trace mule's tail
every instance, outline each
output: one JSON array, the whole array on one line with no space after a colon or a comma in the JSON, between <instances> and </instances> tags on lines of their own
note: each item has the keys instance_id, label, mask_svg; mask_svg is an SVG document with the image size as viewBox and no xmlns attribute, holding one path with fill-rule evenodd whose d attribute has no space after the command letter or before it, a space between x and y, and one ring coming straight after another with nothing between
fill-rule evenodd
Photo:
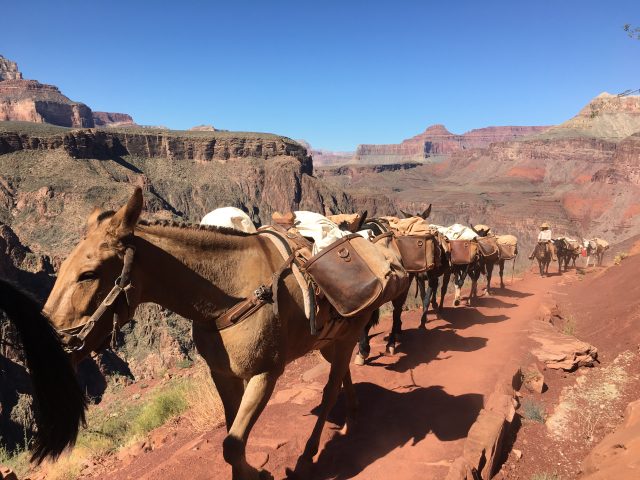
<instances>
[{"instance_id":1,"label":"mule's tail","mask_svg":"<svg viewBox=\"0 0 640 480\"><path fill-rule=\"evenodd\" d=\"M81 424L85 422L86 399L77 381L74 370L60 343L57 333L43 314L38 302L9 283L0 279L0 309L4 310L18 331L23 347L27 365L32 380L37 408L36 413L37 430L32 450L32 461L41 462L45 457L57 458L66 447L74 444Z\"/></svg>"}]
</instances>

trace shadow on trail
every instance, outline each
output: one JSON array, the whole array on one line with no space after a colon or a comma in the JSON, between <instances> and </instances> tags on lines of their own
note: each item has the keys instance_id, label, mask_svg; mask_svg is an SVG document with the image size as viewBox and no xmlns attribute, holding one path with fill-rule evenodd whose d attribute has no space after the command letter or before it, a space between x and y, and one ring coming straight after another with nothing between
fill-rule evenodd
<instances>
[{"instance_id":1,"label":"shadow on trail","mask_svg":"<svg viewBox=\"0 0 640 480\"><path fill-rule=\"evenodd\" d=\"M495 295L503 297L520 298L525 298L534 295L533 293L517 291L518 290L514 290L507 288L503 288L505 289L496 289L496 293L493 295Z\"/></svg>"},{"instance_id":2,"label":"shadow on trail","mask_svg":"<svg viewBox=\"0 0 640 480\"><path fill-rule=\"evenodd\" d=\"M441 441L454 441L465 437L483 405L483 395L473 393L456 396L447 394L441 386L419 387L409 391L400 392L388 390L381 386L366 382L354 384L360 404L357 426L346 436L335 436L325 444L315 466L313 478L317 480L326 479L344 480L352 478L360 473L370 464L409 442L409 446L414 446L423 440L431 432ZM329 417L332 422L342 425L345 415L344 399L341 397Z\"/></svg>"},{"instance_id":3,"label":"shadow on trail","mask_svg":"<svg viewBox=\"0 0 640 480\"><path fill-rule=\"evenodd\" d=\"M450 323L452 328L458 330L465 329L474 325L482 325L502 322L509 319L510 317L504 314L494 315L486 315L476 309L473 307L468 307L446 308L440 313L440 318Z\"/></svg>"},{"instance_id":4,"label":"shadow on trail","mask_svg":"<svg viewBox=\"0 0 640 480\"><path fill-rule=\"evenodd\" d=\"M486 347L487 339L482 337L462 337L453 330L448 328L438 328L431 330L416 329L403 330L400 345L400 350L404 355L398 357L397 361L392 364L375 363L375 359L380 357L380 355L371 359L368 365L373 366L382 366L390 370L401 373L408 371L422 364L436 360L441 351L459 351L470 352Z\"/></svg>"},{"instance_id":5,"label":"shadow on trail","mask_svg":"<svg viewBox=\"0 0 640 480\"><path fill-rule=\"evenodd\" d=\"M474 307L499 308L513 308L519 305L516 303L512 303L506 302L494 296L482 296L484 297L479 297L475 300Z\"/></svg>"}]
</instances>

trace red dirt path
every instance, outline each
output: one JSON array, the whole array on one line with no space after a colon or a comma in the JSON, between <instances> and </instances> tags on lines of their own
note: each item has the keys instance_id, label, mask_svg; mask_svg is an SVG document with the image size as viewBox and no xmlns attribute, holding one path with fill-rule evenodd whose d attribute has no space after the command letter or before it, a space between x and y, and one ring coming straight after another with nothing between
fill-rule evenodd
<instances>
[{"instance_id":1,"label":"red dirt path","mask_svg":"<svg viewBox=\"0 0 640 480\"><path fill-rule=\"evenodd\" d=\"M478 308L446 308L440 321L431 314L427 332L417 329L419 312L405 312L402 344L396 356L384 356L384 333L389 330L390 318L384 318L372 339L372 356L368 365L351 369L361 405L359 424L348 436L340 436L335 428L343 423L344 409L341 398L326 426L314 474L314 479L441 479L446 476L451 461L461 454L465 437L483 405L484 397L492 392L499 375L506 366L518 361L526 353L528 324L535 319L543 295L556 287L562 277L541 278L530 275L503 291L496 290L496 296L478 299ZM278 479L286 478L285 468L294 466L316 419L314 414L329 367L316 353L291 363L281 379L272 399L253 430L247 449L249 460L256 466L262 463ZM222 458L221 445L225 432L222 427L201 436L182 428L176 437L163 446L138 457L126 467L109 473L109 479L230 479L230 469Z\"/></svg>"}]
</instances>

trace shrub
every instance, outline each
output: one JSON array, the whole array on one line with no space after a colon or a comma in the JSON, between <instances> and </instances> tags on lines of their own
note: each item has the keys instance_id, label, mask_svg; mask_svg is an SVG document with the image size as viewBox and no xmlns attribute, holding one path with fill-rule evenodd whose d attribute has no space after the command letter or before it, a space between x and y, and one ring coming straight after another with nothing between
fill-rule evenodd
<instances>
[{"instance_id":1,"label":"shrub","mask_svg":"<svg viewBox=\"0 0 640 480\"><path fill-rule=\"evenodd\" d=\"M628 257L628 253L624 252L620 252L615 256L613 261L615 265L620 265L624 259Z\"/></svg>"},{"instance_id":2,"label":"shrub","mask_svg":"<svg viewBox=\"0 0 640 480\"><path fill-rule=\"evenodd\" d=\"M169 390L161 392L151 399L151 401L144 406L133 422L131 427L134 434L143 435L162 425L172 418L180 414L186 410L188 405L185 395L184 385L179 385Z\"/></svg>"},{"instance_id":3,"label":"shrub","mask_svg":"<svg viewBox=\"0 0 640 480\"><path fill-rule=\"evenodd\" d=\"M523 402L522 407L523 417L528 420L540 423L544 423L546 419L546 413L543 405L531 399L528 399Z\"/></svg>"}]
</instances>

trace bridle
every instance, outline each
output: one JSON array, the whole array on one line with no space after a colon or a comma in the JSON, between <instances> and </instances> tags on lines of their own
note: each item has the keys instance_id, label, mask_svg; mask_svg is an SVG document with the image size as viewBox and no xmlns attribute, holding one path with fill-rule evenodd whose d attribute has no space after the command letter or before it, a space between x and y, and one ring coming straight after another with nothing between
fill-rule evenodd
<instances>
[{"instance_id":1,"label":"bridle","mask_svg":"<svg viewBox=\"0 0 640 480\"><path fill-rule=\"evenodd\" d=\"M65 350L70 353L82 351L85 347L86 339L95 331L96 327L104 325L103 319L108 318L107 314L113 311L113 321L111 332L111 348L115 347L115 343L117 331L120 324L120 317L117 306L121 303L119 300L123 299L127 308L128 316L131 308L131 300L130 295L133 288L131 280L131 273L135 251L135 247L131 245L127 245L125 249L123 268L113 287L86 323L66 329L57 329L64 345Z\"/></svg>"}]
</instances>

